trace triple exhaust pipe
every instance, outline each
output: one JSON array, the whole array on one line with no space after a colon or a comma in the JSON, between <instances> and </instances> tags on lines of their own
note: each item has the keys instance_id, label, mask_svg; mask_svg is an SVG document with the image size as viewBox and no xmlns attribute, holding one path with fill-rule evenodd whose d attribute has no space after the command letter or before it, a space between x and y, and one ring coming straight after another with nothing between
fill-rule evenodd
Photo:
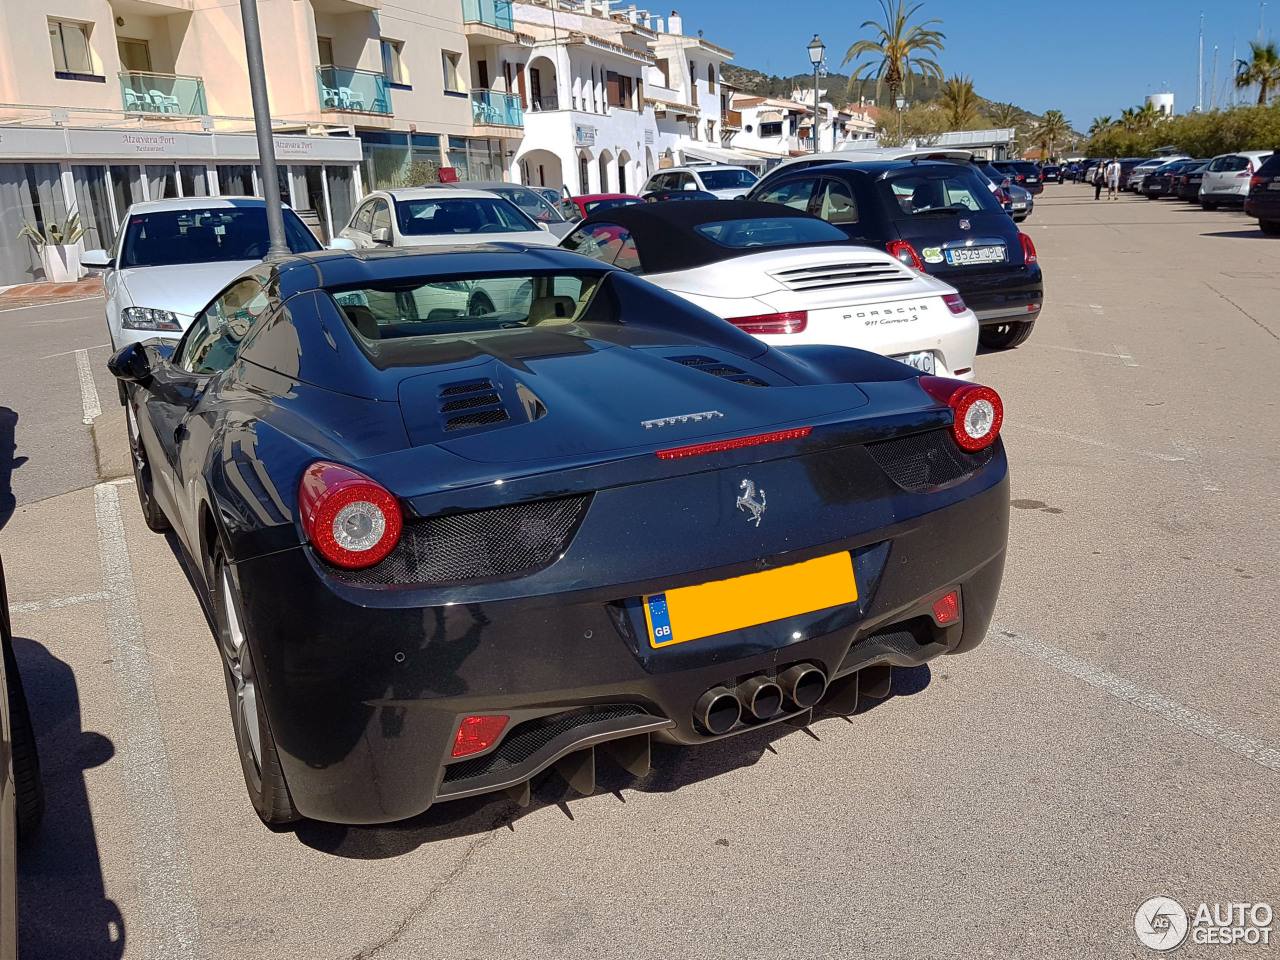
<instances>
[{"instance_id":1,"label":"triple exhaust pipe","mask_svg":"<svg viewBox=\"0 0 1280 960\"><path fill-rule=\"evenodd\" d=\"M759 720L768 720L782 712L787 701L799 710L812 708L826 692L828 679L824 671L810 663L800 663L786 669L774 680L762 675L753 676L737 684L735 691L721 685L711 688L700 697L694 709L694 719L712 735L727 733L746 714Z\"/></svg>"}]
</instances>

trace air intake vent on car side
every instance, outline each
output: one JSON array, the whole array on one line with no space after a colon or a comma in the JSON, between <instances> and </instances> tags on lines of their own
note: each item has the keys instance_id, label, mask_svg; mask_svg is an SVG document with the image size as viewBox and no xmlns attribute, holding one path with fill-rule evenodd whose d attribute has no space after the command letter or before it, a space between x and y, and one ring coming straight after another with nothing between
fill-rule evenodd
<instances>
[{"instance_id":1,"label":"air intake vent on car side","mask_svg":"<svg viewBox=\"0 0 1280 960\"><path fill-rule=\"evenodd\" d=\"M907 281L913 278L905 269L883 261L853 261L834 264L818 264L813 266L776 272L770 275L789 289L798 292L818 291L842 287Z\"/></svg>"},{"instance_id":2,"label":"air intake vent on car side","mask_svg":"<svg viewBox=\"0 0 1280 960\"><path fill-rule=\"evenodd\" d=\"M769 387L768 383L738 368L709 357L696 355L692 356L680 356L667 358L674 362L701 370L712 375L745 385L757 387Z\"/></svg>"},{"instance_id":3,"label":"air intake vent on car side","mask_svg":"<svg viewBox=\"0 0 1280 960\"><path fill-rule=\"evenodd\" d=\"M439 397L441 401L439 409L444 421L444 431L449 432L505 422L511 418L491 380L483 379L449 385L440 390ZM471 411L457 416L447 416L460 411Z\"/></svg>"}]
</instances>

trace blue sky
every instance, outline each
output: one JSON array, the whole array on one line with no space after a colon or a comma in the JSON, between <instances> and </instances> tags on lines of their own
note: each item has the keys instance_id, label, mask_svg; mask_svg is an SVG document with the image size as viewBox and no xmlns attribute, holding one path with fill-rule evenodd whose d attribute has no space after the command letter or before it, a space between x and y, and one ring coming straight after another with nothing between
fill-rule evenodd
<instances>
[{"instance_id":1,"label":"blue sky","mask_svg":"<svg viewBox=\"0 0 1280 960\"><path fill-rule=\"evenodd\" d=\"M1247 56L1249 40L1257 40L1260 13L1258 0L1163 0L1157 3L1089 2L1045 3L1038 1L984 3L968 0L926 0L919 16L941 18L947 47L938 60L946 73L970 74L979 95L994 100L1008 100L1036 113L1060 108L1077 130L1085 130L1096 115L1117 116L1124 107L1141 104L1148 92L1173 91L1178 112L1187 112L1196 102L1199 15L1204 12L1204 72L1206 88L1212 81L1214 46L1218 46L1218 91L1230 76L1233 41L1238 45L1238 56ZM861 22L879 16L879 4L870 0L681 0L676 7L682 15L686 35L703 28L707 39L735 51L735 64L785 76L809 70L806 46L816 31L826 44L828 68L836 73L850 44L872 33L858 30ZM1270 0L1265 11L1265 33L1280 36L1280 0ZM671 8L650 6L651 11L666 17ZM1113 10L1117 20L1108 22L1100 12Z\"/></svg>"}]
</instances>

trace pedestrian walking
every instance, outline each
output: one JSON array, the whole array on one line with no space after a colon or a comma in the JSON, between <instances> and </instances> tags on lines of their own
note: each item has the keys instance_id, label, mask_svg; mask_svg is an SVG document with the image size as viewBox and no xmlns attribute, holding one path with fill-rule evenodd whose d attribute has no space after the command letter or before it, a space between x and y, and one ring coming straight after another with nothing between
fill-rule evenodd
<instances>
[{"instance_id":1,"label":"pedestrian walking","mask_svg":"<svg viewBox=\"0 0 1280 960\"><path fill-rule=\"evenodd\" d=\"M1112 158L1106 169L1106 177L1108 189L1108 200L1118 200L1120 196L1119 189L1121 174L1121 165L1117 158Z\"/></svg>"},{"instance_id":2,"label":"pedestrian walking","mask_svg":"<svg viewBox=\"0 0 1280 960\"><path fill-rule=\"evenodd\" d=\"M1093 179L1093 183L1095 187L1095 201L1100 198L1101 191L1106 182L1106 168L1107 164L1100 160L1094 169Z\"/></svg>"}]
</instances>

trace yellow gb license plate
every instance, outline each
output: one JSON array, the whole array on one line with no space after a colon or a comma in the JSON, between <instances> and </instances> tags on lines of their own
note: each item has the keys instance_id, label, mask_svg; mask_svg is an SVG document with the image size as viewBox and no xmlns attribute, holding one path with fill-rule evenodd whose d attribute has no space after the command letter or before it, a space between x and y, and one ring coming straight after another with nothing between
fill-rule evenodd
<instances>
[{"instance_id":1,"label":"yellow gb license plate","mask_svg":"<svg viewBox=\"0 0 1280 960\"><path fill-rule=\"evenodd\" d=\"M857 601L858 596L851 555L846 552L731 579L675 589L643 598L650 643L655 648L689 641Z\"/></svg>"}]
</instances>

